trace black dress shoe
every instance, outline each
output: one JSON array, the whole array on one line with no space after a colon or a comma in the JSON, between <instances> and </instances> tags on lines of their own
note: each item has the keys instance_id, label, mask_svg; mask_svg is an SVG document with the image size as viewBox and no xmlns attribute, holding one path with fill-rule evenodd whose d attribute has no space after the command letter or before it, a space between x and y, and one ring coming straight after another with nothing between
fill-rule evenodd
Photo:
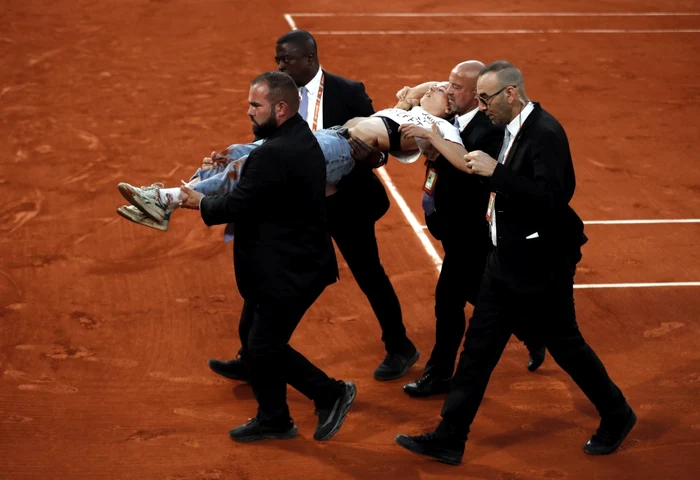
<instances>
[{"instance_id":1,"label":"black dress shoe","mask_svg":"<svg viewBox=\"0 0 700 480\"><path fill-rule=\"evenodd\" d=\"M355 398L357 389L353 382L345 382L343 392L330 408L322 409L317 409L315 413L318 415L318 423L314 435L314 439L320 441L328 440L335 435L342 425Z\"/></svg>"},{"instance_id":2,"label":"black dress shoe","mask_svg":"<svg viewBox=\"0 0 700 480\"><path fill-rule=\"evenodd\" d=\"M527 366L528 371L533 372L539 368L543 363L545 359L546 351L546 347L540 347L542 348L533 349L529 351L529 358Z\"/></svg>"},{"instance_id":3,"label":"black dress shoe","mask_svg":"<svg viewBox=\"0 0 700 480\"><path fill-rule=\"evenodd\" d=\"M228 433L232 440L242 442L248 442L269 439L290 439L296 437L298 429L292 421L285 425L275 426L265 425L261 424L257 418L251 418L247 423L235 428Z\"/></svg>"},{"instance_id":4,"label":"black dress shoe","mask_svg":"<svg viewBox=\"0 0 700 480\"><path fill-rule=\"evenodd\" d=\"M376 380L381 381L386 381L399 378L406 374L410 367L416 363L420 356L420 352L414 347L407 352L400 354L387 354L382 363L378 366L373 375Z\"/></svg>"},{"instance_id":5,"label":"black dress shoe","mask_svg":"<svg viewBox=\"0 0 700 480\"><path fill-rule=\"evenodd\" d=\"M419 379L403 386L404 392L413 397L425 397L449 392L451 378L447 378L436 376L435 374L428 372Z\"/></svg>"},{"instance_id":6,"label":"black dress shoe","mask_svg":"<svg viewBox=\"0 0 700 480\"><path fill-rule=\"evenodd\" d=\"M441 462L452 465L459 465L462 461L464 450L464 443L452 440L448 438L439 436L434 431L429 433L416 436L411 436L402 434L395 436L395 441L401 446L412 452L434 458Z\"/></svg>"},{"instance_id":7,"label":"black dress shoe","mask_svg":"<svg viewBox=\"0 0 700 480\"><path fill-rule=\"evenodd\" d=\"M613 453L622 443L636 423L637 417L630 407L628 412L621 418L603 418L597 431L584 446L584 452L590 455L603 455Z\"/></svg>"},{"instance_id":8,"label":"black dress shoe","mask_svg":"<svg viewBox=\"0 0 700 480\"><path fill-rule=\"evenodd\" d=\"M239 357L232 360L226 361L211 359L208 362L210 369L216 373L227 378L246 382L250 382L250 372L247 363Z\"/></svg>"}]
</instances>

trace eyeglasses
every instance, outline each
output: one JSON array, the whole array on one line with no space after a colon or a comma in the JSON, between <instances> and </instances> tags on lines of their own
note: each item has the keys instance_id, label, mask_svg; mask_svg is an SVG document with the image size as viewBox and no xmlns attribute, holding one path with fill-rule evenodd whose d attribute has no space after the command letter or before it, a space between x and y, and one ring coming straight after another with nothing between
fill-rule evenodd
<instances>
[{"instance_id":1,"label":"eyeglasses","mask_svg":"<svg viewBox=\"0 0 700 480\"><path fill-rule=\"evenodd\" d=\"M514 85L507 85L502 88L493 94L491 95L481 95L477 97L479 103L485 107L489 107L491 102L494 98L505 90L509 87L514 87Z\"/></svg>"}]
</instances>

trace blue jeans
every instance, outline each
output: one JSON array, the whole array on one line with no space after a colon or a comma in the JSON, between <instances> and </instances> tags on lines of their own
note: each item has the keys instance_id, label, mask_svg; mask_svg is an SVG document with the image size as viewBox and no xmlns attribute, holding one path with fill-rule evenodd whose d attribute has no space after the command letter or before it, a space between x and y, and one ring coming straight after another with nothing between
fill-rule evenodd
<instances>
[{"instance_id":1,"label":"blue jeans","mask_svg":"<svg viewBox=\"0 0 700 480\"><path fill-rule=\"evenodd\" d=\"M230 146L223 152L216 155L215 160L224 160L225 163L220 164L210 169L200 169L191 177L190 181L193 185L193 189L198 192L208 196L223 195L232 190L237 184L240 177L240 171L249 154L257 147L262 144L262 140L247 144L235 144Z\"/></svg>"},{"instance_id":2,"label":"blue jeans","mask_svg":"<svg viewBox=\"0 0 700 480\"><path fill-rule=\"evenodd\" d=\"M346 139L333 129L324 129L313 132L323 152L326 162L326 181L327 185L335 185L340 181L342 177L350 173L355 164L354 159L352 158L350 145Z\"/></svg>"},{"instance_id":3,"label":"blue jeans","mask_svg":"<svg viewBox=\"0 0 700 480\"><path fill-rule=\"evenodd\" d=\"M238 184L241 169L248 155L264 142L260 140L249 144L233 144L215 157L220 161L225 159L225 163L210 169L199 169L190 179L194 190L205 195L222 195L232 190ZM348 141L335 130L331 129L324 129L313 132L324 154L326 165L326 184L335 185L346 175L351 171L355 164Z\"/></svg>"}]
</instances>

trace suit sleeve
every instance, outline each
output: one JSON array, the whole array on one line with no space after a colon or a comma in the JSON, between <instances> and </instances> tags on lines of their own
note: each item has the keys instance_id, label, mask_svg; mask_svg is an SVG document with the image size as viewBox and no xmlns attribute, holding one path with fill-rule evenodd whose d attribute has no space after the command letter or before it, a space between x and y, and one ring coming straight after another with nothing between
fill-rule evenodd
<instances>
[{"instance_id":1,"label":"suit sleeve","mask_svg":"<svg viewBox=\"0 0 700 480\"><path fill-rule=\"evenodd\" d=\"M273 193L276 186L284 182L285 172L280 166L280 162L275 161L277 156L274 150L266 149L264 153L257 151L252 152L248 158L247 164L239 182L233 190L224 195L204 197L200 204L202 218L207 226L238 222L254 216L260 201Z\"/></svg>"},{"instance_id":2,"label":"suit sleeve","mask_svg":"<svg viewBox=\"0 0 700 480\"><path fill-rule=\"evenodd\" d=\"M354 100L354 117L368 117L375 113L372 103L371 99L368 95L365 90L364 84L360 82L357 82L354 87L355 91Z\"/></svg>"},{"instance_id":3,"label":"suit sleeve","mask_svg":"<svg viewBox=\"0 0 700 480\"><path fill-rule=\"evenodd\" d=\"M552 131L545 131L538 139L534 139L531 156L533 164L533 178L518 175L511 169L502 164L498 164L491 178L491 185L493 191L506 193L511 198L528 204L533 208L549 210L568 204L573 195L575 187L575 179L567 139Z\"/></svg>"}]
</instances>

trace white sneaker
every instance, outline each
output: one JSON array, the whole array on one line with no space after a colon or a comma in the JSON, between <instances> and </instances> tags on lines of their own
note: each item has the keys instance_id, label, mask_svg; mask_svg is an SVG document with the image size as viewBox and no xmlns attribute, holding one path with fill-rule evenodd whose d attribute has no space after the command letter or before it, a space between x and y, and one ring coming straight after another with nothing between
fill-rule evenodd
<instances>
[{"instance_id":1,"label":"white sneaker","mask_svg":"<svg viewBox=\"0 0 700 480\"><path fill-rule=\"evenodd\" d=\"M167 231L169 223L170 213L167 213L163 220L159 222L155 221L133 205L125 205L117 208L117 213L124 218L133 222L139 224L162 231Z\"/></svg>"},{"instance_id":2,"label":"white sneaker","mask_svg":"<svg viewBox=\"0 0 700 480\"><path fill-rule=\"evenodd\" d=\"M163 187L163 183L154 183L153 185L145 187L135 187L127 183L119 183L118 188L121 193L127 201L136 207L142 212L157 222L162 222L167 214L167 205L163 204L160 199L160 194L159 190Z\"/></svg>"}]
</instances>

